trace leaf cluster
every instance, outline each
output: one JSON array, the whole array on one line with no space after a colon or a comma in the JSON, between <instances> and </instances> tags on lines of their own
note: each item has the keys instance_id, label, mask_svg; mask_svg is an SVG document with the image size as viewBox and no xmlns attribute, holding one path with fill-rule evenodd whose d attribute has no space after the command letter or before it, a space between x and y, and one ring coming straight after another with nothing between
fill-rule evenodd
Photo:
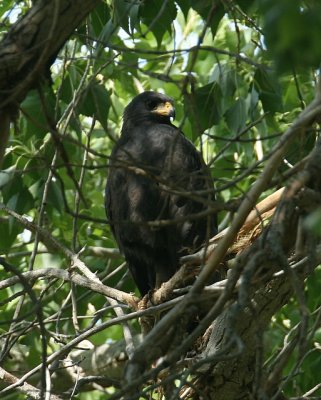
<instances>
[{"instance_id":1,"label":"leaf cluster","mask_svg":"<svg viewBox=\"0 0 321 400\"><path fill-rule=\"evenodd\" d=\"M128 292L136 290L124 267L118 268L123 261L121 257L99 257L94 249L103 248L112 250L117 247L106 220L104 205L104 189L108 173L108 159L121 127L123 108L141 90L154 90L164 92L175 99L177 119L175 123L202 152L211 170L218 198L223 204L219 217L221 228L227 227L232 216L228 201L242 199L257 178L274 144L299 113L313 99L316 83L316 71L321 59L321 4L316 1L286 0L229 1L195 0L153 0L145 1L110 0L100 3L64 46L51 68L51 82L46 82L30 92L21 104L0 174L0 202L43 227L65 246L76 253L80 251L85 262L108 285ZM47 347L50 352L97 320L104 321L114 317L114 308L109 308L97 318L97 312L106 305L103 297L86 289L76 288L78 327L74 325L70 286L54 279L37 281L33 289L42 304L47 333ZM0 292L0 340L4 344L2 356L13 371L22 361L28 370L38 364L42 350L34 314L34 305L28 296L21 301L22 285L17 285ZM13 216L0 211L0 251L21 272L45 267L68 268L65 258L29 231ZM311 351L288 381L285 390L290 396L302 393L318 383L320 366L319 350L320 328L317 328L308 343ZM295 298L272 321L266 343L266 357L274 358L284 339L301 319ZM318 132L314 131L295 140L288 149L285 159L266 194L283 185L293 166L302 160L314 146ZM12 24L28 11L30 2L3 0L0 5L0 36L4 36ZM312 326L321 301L316 278L306 284L307 303ZM94 335L91 340L96 344L119 340L124 332L119 325ZM290 373L297 361L295 353L285 369ZM15 345L19 350L16 357L6 358ZM320 229L309 220L310 227L320 236ZM131 329L138 331L138 322L132 322ZM100 395L94 391L90 398L100 399ZM1 269L3 279L11 275Z\"/></svg>"}]
</instances>

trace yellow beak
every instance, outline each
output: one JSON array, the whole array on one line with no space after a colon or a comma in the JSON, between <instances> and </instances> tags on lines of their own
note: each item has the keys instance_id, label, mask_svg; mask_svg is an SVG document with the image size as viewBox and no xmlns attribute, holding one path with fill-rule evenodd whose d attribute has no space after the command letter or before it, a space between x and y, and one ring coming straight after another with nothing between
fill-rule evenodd
<instances>
[{"instance_id":1,"label":"yellow beak","mask_svg":"<svg viewBox=\"0 0 321 400\"><path fill-rule=\"evenodd\" d=\"M173 105L169 102L164 102L166 103L160 103L152 112L163 116L174 117L175 119L175 109Z\"/></svg>"}]
</instances>

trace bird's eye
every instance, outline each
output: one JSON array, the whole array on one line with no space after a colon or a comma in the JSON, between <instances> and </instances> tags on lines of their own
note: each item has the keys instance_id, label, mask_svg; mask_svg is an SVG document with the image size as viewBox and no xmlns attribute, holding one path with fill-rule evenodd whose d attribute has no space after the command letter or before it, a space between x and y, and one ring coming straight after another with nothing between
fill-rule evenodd
<instances>
[{"instance_id":1,"label":"bird's eye","mask_svg":"<svg viewBox=\"0 0 321 400\"><path fill-rule=\"evenodd\" d=\"M156 100L149 100L147 103L147 105L148 109L153 110L157 107L158 103L158 101Z\"/></svg>"}]
</instances>

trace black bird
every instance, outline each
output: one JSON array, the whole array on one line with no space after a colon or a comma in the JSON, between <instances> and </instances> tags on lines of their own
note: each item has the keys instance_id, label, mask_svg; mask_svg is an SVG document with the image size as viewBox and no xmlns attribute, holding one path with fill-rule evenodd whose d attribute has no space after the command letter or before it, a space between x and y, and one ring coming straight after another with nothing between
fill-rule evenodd
<instances>
[{"instance_id":1,"label":"black bird","mask_svg":"<svg viewBox=\"0 0 321 400\"><path fill-rule=\"evenodd\" d=\"M120 249L124 255L133 278L141 294L145 295L150 290L158 287L175 273L179 266L179 258L199 246L208 238L212 237L217 232L216 215L210 214L197 218L196 214L206 211L214 198L213 183L201 155L190 141L186 139L181 131L171 124L171 117L175 116L173 101L170 97L156 92L146 91L135 97L124 110L122 132L111 154L109 174L106 188L105 207L112 231ZM164 220L171 222L164 225ZM159 227L156 221L160 221Z\"/></svg>"}]
</instances>

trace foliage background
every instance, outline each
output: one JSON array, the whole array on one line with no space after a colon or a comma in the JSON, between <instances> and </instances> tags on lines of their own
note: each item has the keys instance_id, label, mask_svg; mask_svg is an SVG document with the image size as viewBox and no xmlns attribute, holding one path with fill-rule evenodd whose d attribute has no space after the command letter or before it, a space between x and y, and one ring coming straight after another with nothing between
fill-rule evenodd
<instances>
[{"instance_id":1,"label":"foliage background","mask_svg":"<svg viewBox=\"0 0 321 400\"><path fill-rule=\"evenodd\" d=\"M228 201L242 198L255 181L277 140L315 95L317 69L321 59L320 35L321 29L321 5L318 1L278 0L241 1L177 0L134 2L122 0L110 0L99 4L63 47L51 68L51 79L29 93L20 106L0 174L0 199L3 204L46 229L61 243L74 252L81 252L81 258L107 285L129 292L135 289L120 256L112 250L117 248L106 221L104 206L104 188L108 173L107 162L113 145L120 132L123 108L141 90L157 90L174 97L176 106L176 124L199 148L210 166L218 197L223 205L219 217L221 230L228 225L232 215ZM56 280L37 280L33 290L41 301L47 336L47 350L50 354L87 327L115 317L113 309L109 307L97 317L96 313L106 305L104 297L81 287L71 289L69 284ZM2 345L1 362L10 370L22 374L40 363L42 350L38 324L34 316L34 305L30 297L21 295L22 286L15 285L0 292L1 312L0 338ZM288 359L284 372L284 388L286 395L294 397L301 395L320 382L319 372L321 368L319 314L321 295L319 290L320 270L316 270L305 286L306 304L305 317L311 333L306 342L304 358L298 347ZM15 219L3 211L0 215L0 251L20 272L47 267L66 269L69 265L65 257L43 243L36 234L29 232ZM273 319L264 340L266 363L271 363L284 342L293 336L304 312L294 297ZM283 186L293 166L305 157L313 147L318 134L316 130L296 138L289 148L283 162L264 197ZM3 0L0 5L1 33L2 38L14 22L22 17L31 6L30 2ZM123 338L123 327L116 325L89 338L96 345ZM320 212L306 220L307 227L320 236ZM80 399L104 399L107 394L98 390L78 395ZM71 292L76 298L78 322L72 320ZM14 392L2 398L25 398ZM110 249L110 254L97 252L101 248ZM12 275L1 269L2 279ZM133 321L133 330L139 332L138 322ZM10 348L16 356L8 357ZM115 390L111 387L106 389L110 394Z\"/></svg>"}]
</instances>

